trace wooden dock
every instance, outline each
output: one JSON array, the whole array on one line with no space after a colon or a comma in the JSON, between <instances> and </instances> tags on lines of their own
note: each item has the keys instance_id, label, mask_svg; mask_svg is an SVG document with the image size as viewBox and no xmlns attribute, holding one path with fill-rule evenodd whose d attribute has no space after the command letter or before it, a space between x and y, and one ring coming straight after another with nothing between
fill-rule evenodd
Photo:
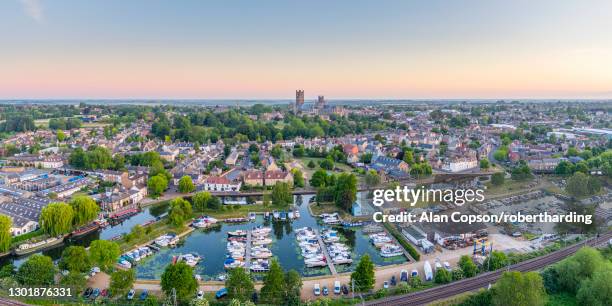
<instances>
[{"instance_id":1,"label":"wooden dock","mask_svg":"<svg viewBox=\"0 0 612 306\"><path fill-rule=\"evenodd\" d=\"M329 254L327 248L322 239L318 229L314 229L319 245L323 251L328 266L333 276L338 274L336 270L330 255Z\"/></svg>"},{"instance_id":2,"label":"wooden dock","mask_svg":"<svg viewBox=\"0 0 612 306\"><path fill-rule=\"evenodd\" d=\"M245 257L245 269L248 271L250 271L251 258L251 253L252 237L252 233L250 229L247 233L247 238L245 252L246 252Z\"/></svg>"}]
</instances>

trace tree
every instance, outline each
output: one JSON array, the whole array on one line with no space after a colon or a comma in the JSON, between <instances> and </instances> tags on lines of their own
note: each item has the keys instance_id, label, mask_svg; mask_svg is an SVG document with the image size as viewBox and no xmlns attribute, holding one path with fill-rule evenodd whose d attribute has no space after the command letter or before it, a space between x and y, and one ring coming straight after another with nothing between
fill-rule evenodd
<instances>
[{"instance_id":1,"label":"tree","mask_svg":"<svg viewBox=\"0 0 612 306\"><path fill-rule=\"evenodd\" d=\"M197 192L192 198L193 208L197 211L203 211L206 207L207 209L208 205L209 201L214 197L208 192L204 191L205 192Z\"/></svg>"},{"instance_id":2,"label":"tree","mask_svg":"<svg viewBox=\"0 0 612 306\"><path fill-rule=\"evenodd\" d=\"M601 187L599 184L599 188L594 188L595 186L589 184L589 183L597 185L594 181L590 180L589 176L581 172L577 172L567 180L567 184L565 188L566 192L575 197L581 197L586 196L592 194L591 192L599 189Z\"/></svg>"},{"instance_id":3,"label":"tree","mask_svg":"<svg viewBox=\"0 0 612 306\"><path fill-rule=\"evenodd\" d=\"M307 165L308 168L313 169L317 166L316 165L313 160L310 160Z\"/></svg>"},{"instance_id":4,"label":"tree","mask_svg":"<svg viewBox=\"0 0 612 306\"><path fill-rule=\"evenodd\" d=\"M293 201L293 197L290 188L289 184L285 182L277 182L273 187L271 196L273 204L279 206L285 206L291 204Z\"/></svg>"},{"instance_id":5,"label":"tree","mask_svg":"<svg viewBox=\"0 0 612 306\"><path fill-rule=\"evenodd\" d=\"M69 205L65 203L61 202L54 202L56 203L51 203L44 207L41 211L39 222L43 231L51 236L55 236L69 232L72 228L74 213L73 208Z\"/></svg>"},{"instance_id":6,"label":"tree","mask_svg":"<svg viewBox=\"0 0 612 306\"><path fill-rule=\"evenodd\" d=\"M495 186L499 186L504 184L505 178L505 173L501 172L495 172L491 177L491 183Z\"/></svg>"},{"instance_id":7,"label":"tree","mask_svg":"<svg viewBox=\"0 0 612 306\"><path fill-rule=\"evenodd\" d=\"M421 286L422 282L422 280L420 277L416 276L410 276L408 280L408 285L413 288L417 288Z\"/></svg>"},{"instance_id":8,"label":"tree","mask_svg":"<svg viewBox=\"0 0 612 306\"><path fill-rule=\"evenodd\" d=\"M440 284L444 284L448 283L452 281L452 274L448 271L447 270L442 268L443 269L438 269L435 273L435 275L434 282Z\"/></svg>"},{"instance_id":9,"label":"tree","mask_svg":"<svg viewBox=\"0 0 612 306\"><path fill-rule=\"evenodd\" d=\"M284 285L285 285L283 272L277 260L273 259L270 265L270 269L266 275L263 280L263 286L261 289L261 296L262 300L270 304L275 305L281 305L284 295Z\"/></svg>"},{"instance_id":10,"label":"tree","mask_svg":"<svg viewBox=\"0 0 612 306\"><path fill-rule=\"evenodd\" d=\"M313 187L318 187L325 186L328 175L325 169L320 169L316 171L315 171L312 176L309 182L309 184Z\"/></svg>"},{"instance_id":11,"label":"tree","mask_svg":"<svg viewBox=\"0 0 612 306\"><path fill-rule=\"evenodd\" d=\"M38 286L48 286L54 284L54 277L56 270L52 260L50 257L38 254L36 254L29 257L19 268L16 276L18 281L23 285Z\"/></svg>"},{"instance_id":12,"label":"tree","mask_svg":"<svg viewBox=\"0 0 612 306\"><path fill-rule=\"evenodd\" d=\"M57 140L60 142L64 141L64 140L66 137L65 133L61 130L57 130L56 135L57 133Z\"/></svg>"},{"instance_id":13,"label":"tree","mask_svg":"<svg viewBox=\"0 0 612 306\"><path fill-rule=\"evenodd\" d=\"M179 180L178 191L182 193L189 193L194 191L195 189L195 185L194 185L191 177L186 175L185 175Z\"/></svg>"},{"instance_id":14,"label":"tree","mask_svg":"<svg viewBox=\"0 0 612 306\"><path fill-rule=\"evenodd\" d=\"M304 179L302 172L299 169L295 168L291 170L291 171L293 175L293 183L295 187L303 187L305 186Z\"/></svg>"},{"instance_id":15,"label":"tree","mask_svg":"<svg viewBox=\"0 0 612 306\"><path fill-rule=\"evenodd\" d=\"M127 270L118 270L114 272L110 275L110 289L114 296L123 296L131 289L136 278L135 271L136 270L131 269Z\"/></svg>"},{"instance_id":16,"label":"tree","mask_svg":"<svg viewBox=\"0 0 612 306\"><path fill-rule=\"evenodd\" d=\"M191 297L197 288L197 282L193 276L193 269L182 261L175 264L168 265L161 276L161 284L162 290L168 297L175 289L177 298L184 301Z\"/></svg>"},{"instance_id":17,"label":"tree","mask_svg":"<svg viewBox=\"0 0 612 306\"><path fill-rule=\"evenodd\" d=\"M532 305L534 306L545 305L547 300L547 296L543 285L542 278L537 272L531 272L523 273L516 271L512 271L510 272L504 272L501 278L495 286L495 289L493 293L493 305L514 306Z\"/></svg>"},{"instance_id":18,"label":"tree","mask_svg":"<svg viewBox=\"0 0 612 306\"><path fill-rule=\"evenodd\" d=\"M486 169L490 168L490 164L489 160L485 158L485 159L480 160L480 168L482 169Z\"/></svg>"},{"instance_id":19,"label":"tree","mask_svg":"<svg viewBox=\"0 0 612 306\"><path fill-rule=\"evenodd\" d=\"M69 202L74 212L73 224L78 225L82 225L94 220L98 215L100 209L96 202L92 198L88 196L76 196Z\"/></svg>"},{"instance_id":20,"label":"tree","mask_svg":"<svg viewBox=\"0 0 612 306\"><path fill-rule=\"evenodd\" d=\"M520 181L524 180L531 179L533 176L530 169L527 164L523 161L521 161L519 165L511 170L511 178L514 180Z\"/></svg>"},{"instance_id":21,"label":"tree","mask_svg":"<svg viewBox=\"0 0 612 306\"><path fill-rule=\"evenodd\" d=\"M493 251L485 260L483 264L483 267L489 271L493 271L504 267L508 265L508 259L506 254L502 252L498 251Z\"/></svg>"},{"instance_id":22,"label":"tree","mask_svg":"<svg viewBox=\"0 0 612 306\"><path fill-rule=\"evenodd\" d=\"M369 187L373 187L379 185L381 180L379 175L378 174L375 170L371 169L365 175L365 182Z\"/></svg>"},{"instance_id":23,"label":"tree","mask_svg":"<svg viewBox=\"0 0 612 306\"><path fill-rule=\"evenodd\" d=\"M84 274L83 273L75 272L70 272L66 275L61 277L60 281L60 285L71 288L77 292L81 292L84 290L87 283L87 279L86 279Z\"/></svg>"},{"instance_id":24,"label":"tree","mask_svg":"<svg viewBox=\"0 0 612 306\"><path fill-rule=\"evenodd\" d=\"M351 275L351 282L355 284L355 291L360 292L364 292L373 289L375 281L374 266L368 254L364 254L361 258L355 270Z\"/></svg>"},{"instance_id":25,"label":"tree","mask_svg":"<svg viewBox=\"0 0 612 306\"><path fill-rule=\"evenodd\" d=\"M594 273L592 278L582 281L576 297L580 305L584 305L603 306L608 305L612 305L612 269L608 268Z\"/></svg>"},{"instance_id":26,"label":"tree","mask_svg":"<svg viewBox=\"0 0 612 306\"><path fill-rule=\"evenodd\" d=\"M68 246L62 253L62 255L58 265L60 269L67 270L71 272L80 273L88 272L91 267L90 261L87 252L85 248L81 246Z\"/></svg>"},{"instance_id":27,"label":"tree","mask_svg":"<svg viewBox=\"0 0 612 306\"><path fill-rule=\"evenodd\" d=\"M410 165L412 165L414 162L414 158L413 151L409 149L405 149L404 151L403 149L403 155L402 160Z\"/></svg>"},{"instance_id":28,"label":"tree","mask_svg":"<svg viewBox=\"0 0 612 306\"><path fill-rule=\"evenodd\" d=\"M596 272L605 269L610 269L610 264L603 257L600 252L595 249L587 247L583 247L571 257L565 259L555 265L555 270L559 280L557 280L559 288L570 293L575 293L579 290L579 285L585 280L593 277Z\"/></svg>"},{"instance_id":29,"label":"tree","mask_svg":"<svg viewBox=\"0 0 612 306\"><path fill-rule=\"evenodd\" d=\"M334 193L334 201L337 206L349 212L351 208L356 199L357 187L357 179L355 175L351 173L343 173L338 176L335 186Z\"/></svg>"},{"instance_id":30,"label":"tree","mask_svg":"<svg viewBox=\"0 0 612 306\"><path fill-rule=\"evenodd\" d=\"M161 196L168 186L168 182L167 177L161 174L158 174L148 179L147 185L149 192L150 195L154 198Z\"/></svg>"},{"instance_id":31,"label":"tree","mask_svg":"<svg viewBox=\"0 0 612 306\"><path fill-rule=\"evenodd\" d=\"M565 176L573 174L575 170L574 164L566 160L561 160L557 165L554 170L555 174Z\"/></svg>"},{"instance_id":32,"label":"tree","mask_svg":"<svg viewBox=\"0 0 612 306\"><path fill-rule=\"evenodd\" d=\"M9 249L11 244L12 238L11 231L12 223L12 219L9 217L5 215L0 215L0 252L7 252Z\"/></svg>"},{"instance_id":33,"label":"tree","mask_svg":"<svg viewBox=\"0 0 612 306\"><path fill-rule=\"evenodd\" d=\"M90 244L89 253L89 257L92 264L97 265L100 269L107 270L111 268L118 260L121 253L119 246L116 242L105 240L95 240Z\"/></svg>"},{"instance_id":34,"label":"tree","mask_svg":"<svg viewBox=\"0 0 612 306\"><path fill-rule=\"evenodd\" d=\"M249 300L253 293L255 289L250 275L242 268L235 268L230 271L228 277L225 282L225 286L228 291L228 298L232 299L236 299L240 301L245 301Z\"/></svg>"},{"instance_id":35,"label":"tree","mask_svg":"<svg viewBox=\"0 0 612 306\"><path fill-rule=\"evenodd\" d=\"M464 277L463 271L460 269L453 269L451 273L452 277L453 282L454 281L463 279Z\"/></svg>"},{"instance_id":36,"label":"tree","mask_svg":"<svg viewBox=\"0 0 612 306\"><path fill-rule=\"evenodd\" d=\"M508 149L506 146L502 146L494 152L493 157L495 160L500 161L507 161L508 159L509 150Z\"/></svg>"},{"instance_id":37,"label":"tree","mask_svg":"<svg viewBox=\"0 0 612 306\"><path fill-rule=\"evenodd\" d=\"M464 255L460 257L460 259L458 265L462 271L464 276L467 278L475 276L478 272L478 268L476 265L469 256L465 255Z\"/></svg>"},{"instance_id":38,"label":"tree","mask_svg":"<svg viewBox=\"0 0 612 306\"><path fill-rule=\"evenodd\" d=\"M170 211L168 217L169 223L176 227L182 227L187 220L191 218L192 214L192 208L190 203L182 198L178 197L180 198L176 198L170 202Z\"/></svg>"},{"instance_id":39,"label":"tree","mask_svg":"<svg viewBox=\"0 0 612 306\"><path fill-rule=\"evenodd\" d=\"M285 275L285 279L284 283L285 287L285 296L284 305L296 306L300 305L300 298L302 285L302 281L300 276L298 272L294 270L289 270Z\"/></svg>"},{"instance_id":40,"label":"tree","mask_svg":"<svg viewBox=\"0 0 612 306\"><path fill-rule=\"evenodd\" d=\"M331 170L334 168L334 161L331 159L327 158L323 160L319 163L319 165L322 169Z\"/></svg>"}]
</instances>

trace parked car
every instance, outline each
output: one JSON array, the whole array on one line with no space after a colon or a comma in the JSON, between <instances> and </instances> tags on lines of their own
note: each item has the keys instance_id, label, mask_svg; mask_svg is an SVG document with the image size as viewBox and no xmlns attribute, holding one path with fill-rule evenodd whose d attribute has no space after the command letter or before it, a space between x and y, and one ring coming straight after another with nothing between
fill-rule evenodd
<instances>
[{"instance_id":1,"label":"parked car","mask_svg":"<svg viewBox=\"0 0 612 306\"><path fill-rule=\"evenodd\" d=\"M443 265L446 270L450 272L452 271L452 269L450 265L450 263L445 261L444 263L443 261Z\"/></svg>"},{"instance_id":2,"label":"parked car","mask_svg":"<svg viewBox=\"0 0 612 306\"><path fill-rule=\"evenodd\" d=\"M335 281L334 284L334 294L339 295L341 292L341 286L340 281Z\"/></svg>"},{"instance_id":3,"label":"parked car","mask_svg":"<svg viewBox=\"0 0 612 306\"><path fill-rule=\"evenodd\" d=\"M315 296L319 296L321 293L320 285L317 283L318 284L314 284L314 286L313 291Z\"/></svg>"},{"instance_id":4,"label":"parked car","mask_svg":"<svg viewBox=\"0 0 612 306\"><path fill-rule=\"evenodd\" d=\"M84 298L88 298L91 294L93 292L93 288L89 287L84 291L83 296Z\"/></svg>"},{"instance_id":5,"label":"parked car","mask_svg":"<svg viewBox=\"0 0 612 306\"><path fill-rule=\"evenodd\" d=\"M408 271L406 270L401 270L400 278L400 282L401 281L407 282L408 280Z\"/></svg>"},{"instance_id":6,"label":"parked car","mask_svg":"<svg viewBox=\"0 0 612 306\"><path fill-rule=\"evenodd\" d=\"M219 299L227 295L228 293L227 288L223 288L219 290L218 290L215 295L216 298Z\"/></svg>"},{"instance_id":7,"label":"parked car","mask_svg":"<svg viewBox=\"0 0 612 306\"><path fill-rule=\"evenodd\" d=\"M148 294L148 291L145 289L140 295L140 300L143 301L147 298Z\"/></svg>"},{"instance_id":8,"label":"parked car","mask_svg":"<svg viewBox=\"0 0 612 306\"><path fill-rule=\"evenodd\" d=\"M108 290L107 289L103 289L100 294L102 297L106 297L108 293Z\"/></svg>"},{"instance_id":9,"label":"parked car","mask_svg":"<svg viewBox=\"0 0 612 306\"><path fill-rule=\"evenodd\" d=\"M96 299L100 294L100 290L99 288L95 288L90 296L91 299Z\"/></svg>"},{"instance_id":10,"label":"parked car","mask_svg":"<svg viewBox=\"0 0 612 306\"><path fill-rule=\"evenodd\" d=\"M327 286L323 286L323 295L326 296L329 294L328 288Z\"/></svg>"},{"instance_id":11,"label":"parked car","mask_svg":"<svg viewBox=\"0 0 612 306\"><path fill-rule=\"evenodd\" d=\"M342 292L344 295L348 295L349 291L349 290L347 285L342 285Z\"/></svg>"},{"instance_id":12,"label":"parked car","mask_svg":"<svg viewBox=\"0 0 612 306\"><path fill-rule=\"evenodd\" d=\"M389 288L389 284L388 281L384 281L383 286L384 289L388 289Z\"/></svg>"},{"instance_id":13,"label":"parked car","mask_svg":"<svg viewBox=\"0 0 612 306\"><path fill-rule=\"evenodd\" d=\"M411 277L415 277L419 275L418 270L414 269L416 270L412 270L411 273Z\"/></svg>"},{"instance_id":14,"label":"parked car","mask_svg":"<svg viewBox=\"0 0 612 306\"><path fill-rule=\"evenodd\" d=\"M200 300L204 299L203 298L203 292L204 291L200 290L197 292L197 296L196 298Z\"/></svg>"},{"instance_id":15,"label":"parked car","mask_svg":"<svg viewBox=\"0 0 612 306\"><path fill-rule=\"evenodd\" d=\"M392 276L390 281L392 286L396 286L397 284L396 276L394 275Z\"/></svg>"},{"instance_id":16,"label":"parked car","mask_svg":"<svg viewBox=\"0 0 612 306\"><path fill-rule=\"evenodd\" d=\"M136 290L132 289L128 292L127 297L128 300L132 300L133 299L135 294L135 291Z\"/></svg>"}]
</instances>

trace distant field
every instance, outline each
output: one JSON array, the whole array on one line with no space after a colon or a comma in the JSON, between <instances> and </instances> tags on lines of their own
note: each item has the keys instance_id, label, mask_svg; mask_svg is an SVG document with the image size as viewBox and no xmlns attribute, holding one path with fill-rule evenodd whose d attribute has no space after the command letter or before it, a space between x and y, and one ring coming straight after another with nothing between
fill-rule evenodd
<instances>
[{"instance_id":1,"label":"distant field","mask_svg":"<svg viewBox=\"0 0 612 306\"><path fill-rule=\"evenodd\" d=\"M37 127L44 128L48 128L49 126L49 122L51 118L46 118L48 119L38 119L34 120L34 122ZM110 125L109 123L91 122L87 123L83 123L82 126L87 128L96 127L101 127L105 126ZM55 119L61 119L61 118L65 119L74 118L79 118L77 117L62 117L60 118L52 118Z\"/></svg>"}]
</instances>

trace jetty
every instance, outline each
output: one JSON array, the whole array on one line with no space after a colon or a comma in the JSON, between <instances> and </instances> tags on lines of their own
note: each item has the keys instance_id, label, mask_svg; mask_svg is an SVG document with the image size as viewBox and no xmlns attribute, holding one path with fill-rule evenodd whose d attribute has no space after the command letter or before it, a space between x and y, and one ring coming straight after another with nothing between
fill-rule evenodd
<instances>
[{"instance_id":1,"label":"jetty","mask_svg":"<svg viewBox=\"0 0 612 306\"><path fill-rule=\"evenodd\" d=\"M246 271L250 271L251 258L251 254L252 236L252 232L250 229L247 233L246 249L245 260L245 269Z\"/></svg>"},{"instance_id":2,"label":"jetty","mask_svg":"<svg viewBox=\"0 0 612 306\"><path fill-rule=\"evenodd\" d=\"M336 270L330 255L329 254L326 246L322 239L318 229L314 229L314 231L317 237L318 242L320 246L323 251L326 261L327 264L333 276L338 274Z\"/></svg>"}]
</instances>

